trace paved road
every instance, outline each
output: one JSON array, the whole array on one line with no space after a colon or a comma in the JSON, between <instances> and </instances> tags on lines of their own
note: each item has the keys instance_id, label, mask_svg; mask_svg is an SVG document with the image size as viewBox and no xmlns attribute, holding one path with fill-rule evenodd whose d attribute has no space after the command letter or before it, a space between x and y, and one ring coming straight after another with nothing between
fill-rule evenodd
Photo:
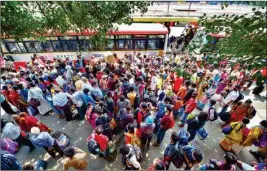
<instances>
[{"instance_id":1,"label":"paved road","mask_svg":"<svg viewBox=\"0 0 267 171\"><path fill-rule=\"evenodd\" d=\"M93 130L87 121L77 121L67 122L64 120L57 119L57 118L54 114L49 116L38 116L43 122L56 131L62 131L66 133L70 136L72 141L70 145L76 146L86 151L88 150L85 143L87 138ZM222 159L223 154L224 154L223 150L219 147L218 142L224 137L221 132L219 120L214 122L206 124L206 130L210 133L207 139L203 141L196 137L192 144L197 146L201 149L204 154L204 162L208 161L209 158L213 158ZM48 169L51 170L59 169L63 169L61 162L62 159L56 158L57 159L52 158L47 154L45 150L36 148L33 152L29 153L28 151L28 147L22 146L16 155L19 161L24 164L27 163L34 163L38 159L43 159L48 161ZM121 170L123 167L121 163L121 156L117 154L117 159L113 162L108 162L103 159L96 158L96 157L90 154L88 158L89 166L89 170ZM166 134L163 142L160 147L155 147L151 146L149 151L143 151L143 161L141 165L145 169L151 164L154 158L163 156L163 152L170 140L170 135L171 131L169 130ZM253 104L258 111L257 115L254 117L249 125L250 127L257 124L262 119L266 118L266 95L266 91L262 93L265 97L256 97L249 92L245 92L245 99L249 98L253 100ZM246 162L250 162L255 159L253 157L248 151L248 149L244 149L239 155L238 158ZM172 131L178 131L178 126L177 122ZM120 138L117 134L116 139L122 139L122 137ZM170 169L175 169L172 164ZM198 166L195 166L195 169L198 169ZM119 143L122 144L123 140ZM155 135L153 138L156 139Z\"/></svg>"}]
</instances>

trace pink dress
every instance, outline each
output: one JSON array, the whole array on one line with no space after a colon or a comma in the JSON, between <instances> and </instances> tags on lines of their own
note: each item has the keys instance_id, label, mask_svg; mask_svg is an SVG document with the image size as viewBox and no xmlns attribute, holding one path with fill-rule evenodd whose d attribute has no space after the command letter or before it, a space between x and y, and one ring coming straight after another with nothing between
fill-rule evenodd
<instances>
[{"instance_id":1,"label":"pink dress","mask_svg":"<svg viewBox=\"0 0 267 171\"><path fill-rule=\"evenodd\" d=\"M89 123L93 128L94 130L96 127L96 120L98 116L97 115L97 114L92 112L92 107L93 106L89 107L88 108L85 115L86 118Z\"/></svg>"}]
</instances>

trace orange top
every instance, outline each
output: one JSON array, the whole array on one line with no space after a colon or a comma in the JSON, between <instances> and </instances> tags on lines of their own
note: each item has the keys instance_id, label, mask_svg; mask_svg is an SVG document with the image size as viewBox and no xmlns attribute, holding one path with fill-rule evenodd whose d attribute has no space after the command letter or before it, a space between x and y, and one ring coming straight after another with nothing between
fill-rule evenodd
<instances>
[{"instance_id":1,"label":"orange top","mask_svg":"<svg viewBox=\"0 0 267 171\"><path fill-rule=\"evenodd\" d=\"M187 89L186 86L182 86L179 90L177 94L177 97L178 95L181 99L185 99L183 98L185 97L187 93Z\"/></svg>"}]
</instances>

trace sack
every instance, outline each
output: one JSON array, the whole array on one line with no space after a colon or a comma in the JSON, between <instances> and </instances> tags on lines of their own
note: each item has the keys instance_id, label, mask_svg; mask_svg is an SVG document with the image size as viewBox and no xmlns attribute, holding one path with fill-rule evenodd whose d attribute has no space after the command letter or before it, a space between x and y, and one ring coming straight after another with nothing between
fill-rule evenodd
<instances>
[{"instance_id":1,"label":"sack","mask_svg":"<svg viewBox=\"0 0 267 171\"><path fill-rule=\"evenodd\" d=\"M37 160L34 165L34 170L46 170L47 166L47 162L43 160Z\"/></svg>"},{"instance_id":2,"label":"sack","mask_svg":"<svg viewBox=\"0 0 267 171\"><path fill-rule=\"evenodd\" d=\"M255 142L254 145L258 147L267 147L267 131L265 131L259 136L258 140L260 141Z\"/></svg>"},{"instance_id":3,"label":"sack","mask_svg":"<svg viewBox=\"0 0 267 171\"><path fill-rule=\"evenodd\" d=\"M40 106L41 104L39 100L34 98L31 98L29 103L30 103L31 106L36 107L36 108Z\"/></svg>"},{"instance_id":4,"label":"sack","mask_svg":"<svg viewBox=\"0 0 267 171\"><path fill-rule=\"evenodd\" d=\"M98 145L96 141L92 138L87 142L88 151L94 155L97 155L98 154L100 150Z\"/></svg>"},{"instance_id":5,"label":"sack","mask_svg":"<svg viewBox=\"0 0 267 171\"><path fill-rule=\"evenodd\" d=\"M51 135L52 137L56 139L59 146L60 146L62 150L66 149L66 148L70 143L70 139L68 135L62 132L58 131L57 131Z\"/></svg>"},{"instance_id":6,"label":"sack","mask_svg":"<svg viewBox=\"0 0 267 171\"><path fill-rule=\"evenodd\" d=\"M19 147L18 143L14 141L12 141L12 140L8 138L3 138L5 139L0 139L1 145L1 150L7 151L8 152L12 154L16 153Z\"/></svg>"},{"instance_id":7,"label":"sack","mask_svg":"<svg viewBox=\"0 0 267 171\"><path fill-rule=\"evenodd\" d=\"M197 131L197 133L198 137L202 140L206 139L208 135L208 133L203 127L201 128Z\"/></svg>"},{"instance_id":8,"label":"sack","mask_svg":"<svg viewBox=\"0 0 267 171\"><path fill-rule=\"evenodd\" d=\"M237 144L233 144L232 147L233 152L237 155L243 150L244 146Z\"/></svg>"}]
</instances>

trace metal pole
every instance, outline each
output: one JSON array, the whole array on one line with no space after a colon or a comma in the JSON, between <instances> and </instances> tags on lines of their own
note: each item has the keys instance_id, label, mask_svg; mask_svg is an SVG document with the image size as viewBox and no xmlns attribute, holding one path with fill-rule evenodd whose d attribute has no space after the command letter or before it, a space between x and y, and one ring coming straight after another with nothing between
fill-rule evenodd
<instances>
[{"instance_id":1,"label":"metal pole","mask_svg":"<svg viewBox=\"0 0 267 171\"><path fill-rule=\"evenodd\" d=\"M167 51L167 47L169 34L166 34L165 36L164 49L164 53L165 55Z\"/></svg>"},{"instance_id":2,"label":"metal pole","mask_svg":"<svg viewBox=\"0 0 267 171\"><path fill-rule=\"evenodd\" d=\"M170 2L168 2L167 15L169 15Z\"/></svg>"},{"instance_id":3,"label":"metal pole","mask_svg":"<svg viewBox=\"0 0 267 171\"><path fill-rule=\"evenodd\" d=\"M188 17L190 12L189 10L191 9L191 6L192 2L190 2L188 12Z\"/></svg>"}]
</instances>

